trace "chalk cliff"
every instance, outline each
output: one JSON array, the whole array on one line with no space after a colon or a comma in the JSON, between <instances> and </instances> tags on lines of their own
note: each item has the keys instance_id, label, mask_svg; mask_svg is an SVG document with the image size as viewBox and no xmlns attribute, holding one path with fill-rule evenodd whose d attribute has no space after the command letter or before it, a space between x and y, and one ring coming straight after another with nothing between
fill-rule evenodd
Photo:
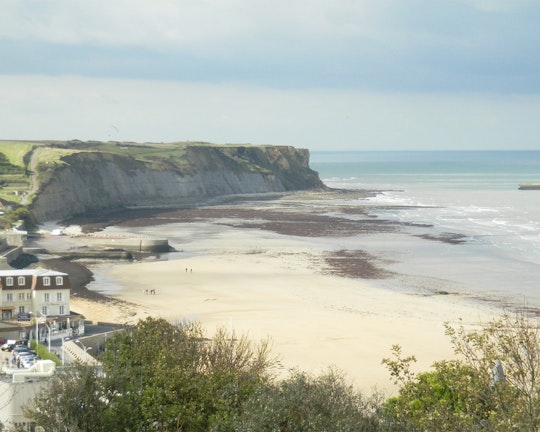
<instances>
[{"instance_id":1,"label":"chalk cliff","mask_svg":"<svg viewBox=\"0 0 540 432\"><path fill-rule=\"evenodd\" d=\"M141 159L127 153L123 154L94 151L83 151L63 156L60 163L53 166L41 166L40 176L42 180L29 208L36 221L54 220L101 210L136 206L176 206L201 203L216 197L239 194L252 194L325 188L317 173L309 168L309 151L286 146L183 146L181 154L171 152Z\"/></svg>"}]
</instances>

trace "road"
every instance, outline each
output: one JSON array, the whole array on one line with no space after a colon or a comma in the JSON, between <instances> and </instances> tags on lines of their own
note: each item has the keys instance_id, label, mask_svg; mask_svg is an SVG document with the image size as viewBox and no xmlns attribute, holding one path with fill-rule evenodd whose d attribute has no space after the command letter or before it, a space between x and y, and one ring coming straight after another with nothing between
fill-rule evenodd
<instances>
[{"instance_id":1,"label":"road","mask_svg":"<svg viewBox=\"0 0 540 432\"><path fill-rule=\"evenodd\" d=\"M26 194L22 197L21 202L22 205L26 205L30 203L30 199L36 192L38 188L38 181L36 172L40 153L43 149L40 147L34 147L31 154L29 162L27 168L27 172L29 173L29 177L30 187Z\"/></svg>"}]
</instances>

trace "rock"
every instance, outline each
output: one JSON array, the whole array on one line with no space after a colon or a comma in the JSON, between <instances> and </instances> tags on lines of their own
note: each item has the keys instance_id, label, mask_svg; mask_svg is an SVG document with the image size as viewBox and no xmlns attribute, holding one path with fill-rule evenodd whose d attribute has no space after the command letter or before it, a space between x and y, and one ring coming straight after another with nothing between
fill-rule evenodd
<instances>
[{"instance_id":1,"label":"rock","mask_svg":"<svg viewBox=\"0 0 540 432\"><path fill-rule=\"evenodd\" d=\"M75 152L62 157L60 163L48 168L47 181L40 185L35 198L29 207L33 217L38 222L62 219L95 211L132 207L165 206L183 206L197 204L213 198L231 195L310 190L324 187L316 172L309 168L309 151L283 146L210 146L194 145L182 147L182 153L164 153L163 157L156 156L152 159L141 160L129 155L96 151Z\"/></svg>"}]
</instances>

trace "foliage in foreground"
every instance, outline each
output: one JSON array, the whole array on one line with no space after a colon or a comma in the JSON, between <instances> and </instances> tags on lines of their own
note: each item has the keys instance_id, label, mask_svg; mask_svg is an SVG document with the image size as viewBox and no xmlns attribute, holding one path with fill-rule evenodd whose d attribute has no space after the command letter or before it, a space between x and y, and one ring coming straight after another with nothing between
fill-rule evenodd
<instances>
[{"instance_id":1,"label":"foliage in foreground","mask_svg":"<svg viewBox=\"0 0 540 432\"><path fill-rule=\"evenodd\" d=\"M118 430L127 431L294 431L374 431L369 418L373 404L361 398L345 381L342 375L332 371L317 378L300 372L294 373L290 379L278 382L273 379L273 372L278 363L270 354L268 341L255 345L244 337L237 338L222 330L209 340L197 324L173 325L163 320L148 318L129 331L119 334L108 340L102 358L103 370L77 364L60 376L54 378L49 386L36 397L33 408L27 412L28 417L48 431L94 432Z\"/></svg>"},{"instance_id":2,"label":"foliage in foreground","mask_svg":"<svg viewBox=\"0 0 540 432\"><path fill-rule=\"evenodd\" d=\"M29 212L26 208L22 207L18 207L12 210L6 210L0 218L0 227L3 229L8 230L15 226L19 221L23 221L23 225L27 228L33 226L30 216Z\"/></svg>"},{"instance_id":3,"label":"foliage in foreground","mask_svg":"<svg viewBox=\"0 0 540 432\"><path fill-rule=\"evenodd\" d=\"M478 329L467 330L463 324L455 328L447 325L446 331L458 355L457 359L435 363L430 371L417 374L410 372L415 356L404 357L399 346L393 346L393 357L383 360L399 389L397 396L386 400L376 393L367 397L356 391L339 372L331 369L318 377L294 370L288 378L276 381L272 373L277 361L271 357L267 341L255 346L245 338L235 338L222 330L208 340L198 324L173 325L163 320L149 319L140 322L135 329L116 336L108 342L103 359L103 371L79 365L52 380L50 387L39 394L28 416L47 431L136 431L289 432L344 431L349 432L446 431L540 431L540 384L537 379L540 366L540 336L538 324L519 314L500 318Z\"/></svg>"},{"instance_id":4,"label":"foliage in foreground","mask_svg":"<svg viewBox=\"0 0 540 432\"><path fill-rule=\"evenodd\" d=\"M234 339L220 331L212 340L206 339L199 325L191 324L175 326L163 320L148 319L143 321L134 329L117 335L109 340L102 358L103 371L79 365L73 368L64 375L53 380L49 389L37 397L36 408L28 415L46 430L64 431L109 431L114 430L145 431L208 430L211 425L218 420L226 419L250 393L258 385L267 381L274 365L266 343L255 346L244 338Z\"/></svg>"},{"instance_id":5,"label":"foliage in foreground","mask_svg":"<svg viewBox=\"0 0 540 432\"><path fill-rule=\"evenodd\" d=\"M386 403L385 412L392 420L392 424L404 431L540 431L540 383L538 379L540 371L540 341L539 322L528 318L523 314L504 316L476 330L467 330L463 324L457 327L446 325L446 333L450 338L459 360L438 362L433 366L434 370L415 375L410 372L410 366L415 360L413 356L402 358L400 346L393 347L394 358L383 360L400 387L399 395Z\"/></svg>"},{"instance_id":6,"label":"foliage in foreground","mask_svg":"<svg viewBox=\"0 0 540 432\"><path fill-rule=\"evenodd\" d=\"M330 369L327 373L317 376L313 376L301 371L294 371L291 377L275 385L261 386L246 402L232 430L248 432L262 432L285 431L295 432L312 431L362 431L367 432L379 430L377 422L376 413L380 405L380 399L376 396L366 398L347 383L345 377L337 371Z\"/></svg>"}]
</instances>

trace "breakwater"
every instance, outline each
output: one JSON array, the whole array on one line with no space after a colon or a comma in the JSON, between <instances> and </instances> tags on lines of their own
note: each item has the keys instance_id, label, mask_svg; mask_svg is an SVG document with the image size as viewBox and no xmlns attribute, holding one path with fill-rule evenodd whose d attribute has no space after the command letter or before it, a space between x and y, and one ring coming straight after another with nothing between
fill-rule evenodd
<instances>
[{"instance_id":1,"label":"breakwater","mask_svg":"<svg viewBox=\"0 0 540 432\"><path fill-rule=\"evenodd\" d=\"M160 253L169 252L173 250L169 243L168 239L159 239L135 236L106 235L84 234L71 237L86 241L91 247L96 248L114 250L125 250L133 252L143 252Z\"/></svg>"},{"instance_id":2,"label":"breakwater","mask_svg":"<svg viewBox=\"0 0 540 432\"><path fill-rule=\"evenodd\" d=\"M519 190L540 190L540 183L524 183L519 185Z\"/></svg>"}]
</instances>

